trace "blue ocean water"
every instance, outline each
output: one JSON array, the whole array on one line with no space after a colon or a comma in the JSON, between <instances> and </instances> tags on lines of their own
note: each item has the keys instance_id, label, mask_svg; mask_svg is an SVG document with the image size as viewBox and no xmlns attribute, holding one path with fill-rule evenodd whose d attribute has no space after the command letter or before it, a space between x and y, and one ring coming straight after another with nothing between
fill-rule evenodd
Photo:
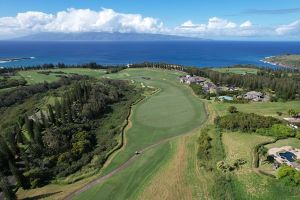
<instances>
[{"instance_id":1,"label":"blue ocean water","mask_svg":"<svg viewBox=\"0 0 300 200\"><path fill-rule=\"evenodd\" d=\"M0 66L7 66L11 67L20 66L29 66L47 63L55 63L62 62L68 64L81 64L91 62L96 62L100 64L124 64L142 62L146 61L153 62L163 62L193 66L204 67L227 66L237 64L246 64L267 65L259 61L267 56L277 55L290 53L291 54L300 54L300 42L247 42L223 41L171 42L30 42L0 41L0 58L35 57L35 59L18 61L6 63L0 63Z\"/></svg>"}]
</instances>

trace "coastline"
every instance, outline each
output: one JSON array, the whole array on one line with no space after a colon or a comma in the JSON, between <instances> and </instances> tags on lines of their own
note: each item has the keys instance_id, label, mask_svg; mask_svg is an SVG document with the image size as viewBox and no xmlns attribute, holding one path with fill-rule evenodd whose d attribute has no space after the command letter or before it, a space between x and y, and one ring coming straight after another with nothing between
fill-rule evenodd
<instances>
[{"instance_id":1,"label":"coastline","mask_svg":"<svg viewBox=\"0 0 300 200\"><path fill-rule=\"evenodd\" d=\"M15 58L0 58L0 63L5 63L19 61L24 60L28 60L35 59L35 57L17 57Z\"/></svg>"},{"instance_id":2,"label":"coastline","mask_svg":"<svg viewBox=\"0 0 300 200\"><path fill-rule=\"evenodd\" d=\"M299 67L296 67L283 64L279 62L274 62L268 61L268 59L276 57L274 56L268 56L261 60L260 61L266 64L272 65L274 66L286 68L291 69L299 69Z\"/></svg>"}]
</instances>

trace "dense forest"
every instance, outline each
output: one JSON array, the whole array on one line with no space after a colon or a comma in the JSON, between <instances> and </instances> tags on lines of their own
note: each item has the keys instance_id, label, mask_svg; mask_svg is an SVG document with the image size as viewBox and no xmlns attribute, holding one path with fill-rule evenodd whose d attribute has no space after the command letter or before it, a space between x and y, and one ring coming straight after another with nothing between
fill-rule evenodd
<instances>
[{"instance_id":1,"label":"dense forest","mask_svg":"<svg viewBox=\"0 0 300 200\"><path fill-rule=\"evenodd\" d=\"M129 111L131 105L140 98L140 92L126 81L101 79L100 81L84 76L73 75L69 77L65 77L56 82L19 87L12 92L4 92L0 94L0 101L1 117L10 116L10 120L6 121L0 122L1 129L0 134L0 187L8 199L14 199L14 195L8 181L10 177L14 177L16 181L16 186L21 187L25 189L43 186L53 180L65 177L76 172L93 161L94 169L99 169L105 161L109 152L117 145L117 138L120 134ZM45 97L55 95L53 103L46 104L41 108L34 107L32 102L39 102Z\"/></svg>"}]
</instances>

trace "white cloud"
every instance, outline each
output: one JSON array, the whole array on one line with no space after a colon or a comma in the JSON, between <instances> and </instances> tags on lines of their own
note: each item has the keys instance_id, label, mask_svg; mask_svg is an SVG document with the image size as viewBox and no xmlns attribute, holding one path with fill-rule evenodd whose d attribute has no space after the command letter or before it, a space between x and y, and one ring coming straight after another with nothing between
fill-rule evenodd
<instances>
[{"instance_id":1,"label":"white cloud","mask_svg":"<svg viewBox=\"0 0 300 200\"><path fill-rule=\"evenodd\" d=\"M95 11L88 9L74 9L72 8L65 11L61 11L53 15L40 12L33 12L31 11L17 14L15 17L4 17L0 18L0 23L1 35L5 35L5 33L26 34L40 32L86 32L90 31L105 32L126 32L149 33L163 32L163 23L157 19L149 17L144 17L139 14L130 14L118 13L111 9L103 9L100 11Z\"/></svg>"},{"instance_id":2,"label":"white cloud","mask_svg":"<svg viewBox=\"0 0 300 200\"><path fill-rule=\"evenodd\" d=\"M234 22L228 21L228 20L215 17L211 18L210 18L208 22L207 27L209 29L229 29L236 28L237 26Z\"/></svg>"},{"instance_id":3,"label":"white cloud","mask_svg":"<svg viewBox=\"0 0 300 200\"><path fill-rule=\"evenodd\" d=\"M247 20L242 23L237 23L229 20L216 17L209 18L206 23L195 23L189 20L174 28L168 28L164 26L163 22L158 19L151 17L145 17L139 14L118 13L111 9L101 9L100 11L96 11L88 9L77 9L71 8L69 9L52 14L31 11L20 13L13 17L4 17L0 18L0 38L16 37L41 32L118 32L127 33L131 32L140 33L156 33L178 35L197 37L216 38L228 38L251 37L255 38L260 37L271 38L269 37L288 36L297 35L299 38L300 28L300 20L294 22L286 25L281 25L277 27L262 27L258 25L253 25L251 21Z\"/></svg>"},{"instance_id":4,"label":"white cloud","mask_svg":"<svg viewBox=\"0 0 300 200\"><path fill-rule=\"evenodd\" d=\"M296 20L298 21L295 21L289 24L285 25L281 25L276 28L276 33L281 36L285 35L289 35L297 37L299 37L300 31L300 20Z\"/></svg>"},{"instance_id":5,"label":"white cloud","mask_svg":"<svg viewBox=\"0 0 300 200\"><path fill-rule=\"evenodd\" d=\"M248 28L252 27L252 22L248 20L249 21L246 21L239 26L242 28Z\"/></svg>"},{"instance_id":6,"label":"white cloud","mask_svg":"<svg viewBox=\"0 0 300 200\"><path fill-rule=\"evenodd\" d=\"M224 19L216 17L211 17L206 24L196 24L189 20L185 22L180 26L175 28L176 32L182 35L189 35L197 37L197 36L202 37L214 37L212 36L221 37L249 37L262 34L262 31L260 34L256 27L253 27L252 22L248 20L243 23L239 25L237 23Z\"/></svg>"}]
</instances>

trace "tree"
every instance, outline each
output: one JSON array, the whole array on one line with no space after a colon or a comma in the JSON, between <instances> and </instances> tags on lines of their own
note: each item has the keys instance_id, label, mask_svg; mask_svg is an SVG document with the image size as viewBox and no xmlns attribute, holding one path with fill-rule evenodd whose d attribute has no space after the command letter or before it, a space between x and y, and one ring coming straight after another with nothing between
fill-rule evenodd
<instances>
[{"instance_id":1,"label":"tree","mask_svg":"<svg viewBox=\"0 0 300 200\"><path fill-rule=\"evenodd\" d=\"M16 164L12 161L14 160L8 160L9 167L11 172L14 176L16 179L17 184L23 188L24 189L28 189L29 187L29 185L26 179L23 174L19 171L15 165Z\"/></svg>"},{"instance_id":2,"label":"tree","mask_svg":"<svg viewBox=\"0 0 300 200\"><path fill-rule=\"evenodd\" d=\"M34 131L33 129L34 135L34 139L35 143L36 143L41 146L42 146L42 136L40 128L39 123L35 123L34 126Z\"/></svg>"},{"instance_id":3,"label":"tree","mask_svg":"<svg viewBox=\"0 0 300 200\"><path fill-rule=\"evenodd\" d=\"M51 105L49 103L47 106L48 108L49 118L52 124L55 124L56 122L56 121L53 109Z\"/></svg>"},{"instance_id":4,"label":"tree","mask_svg":"<svg viewBox=\"0 0 300 200\"><path fill-rule=\"evenodd\" d=\"M289 115L293 117L297 114L295 110L293 109L289 109L288 112Z\"/></svg>"},{"instance_id":5,"label":"tree","mask_svg":"<svg viewBox=\"0 0 300 200\"><path fill-rule=\"evenodd\" d=\"M0 187L4 195L4 198L7 200L15 200L16 198L16 196L10 185L7 177L3 175L3 174L0 169Z\"/></svg>"},{"instance_id":6,"label":"tree","mask_svg":"<svg viewBox=\"0 0 300 200\"><path fill-rule=\"evenodd\" d=\"M29 118L26 114L25 119L25 127L32 139L33 137L32 138L33 135L33 121L34 120L30 119Z\"/></svg>"},{"instance_id":7,"label":"tree","mask_svg":"<svg viewBox=\"0 0 300 200\"><path fill-rule=\"evenodd\" d=\"M231 113L237 113L237 108L234 106L229 106L228 108L228 112Z\"/></svg>"}]
</instances>

